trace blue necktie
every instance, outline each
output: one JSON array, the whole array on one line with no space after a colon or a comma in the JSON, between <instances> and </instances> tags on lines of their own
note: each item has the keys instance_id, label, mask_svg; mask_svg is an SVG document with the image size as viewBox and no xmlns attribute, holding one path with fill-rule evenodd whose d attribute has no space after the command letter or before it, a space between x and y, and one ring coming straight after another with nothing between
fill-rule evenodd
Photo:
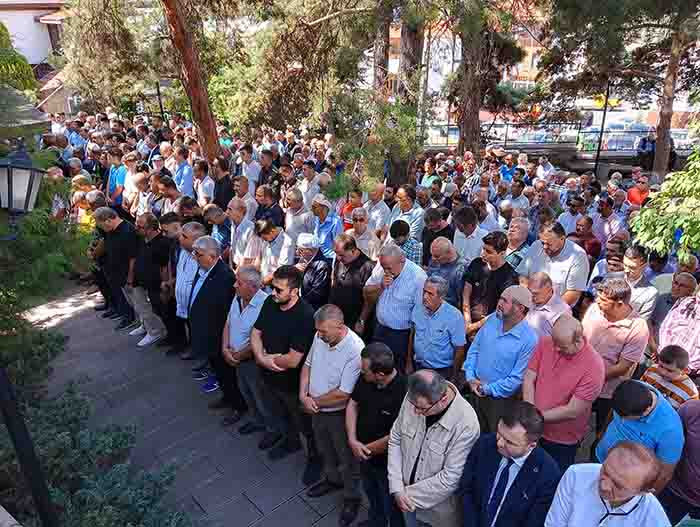
<instances>
[{"instance_id":1,"label":"blue necktie","mask_svg":"<svg viewBox=\"0 0 700 527\"><path fill-rule=\"evenodd\" d=\"M488 518L487 526L491 526L495 518L504 495L509 477L509 469L513 463L512 459L508 458L505 468L500 473L498 480L497 480L487 508Z\"/></svg>"}]
</instances>

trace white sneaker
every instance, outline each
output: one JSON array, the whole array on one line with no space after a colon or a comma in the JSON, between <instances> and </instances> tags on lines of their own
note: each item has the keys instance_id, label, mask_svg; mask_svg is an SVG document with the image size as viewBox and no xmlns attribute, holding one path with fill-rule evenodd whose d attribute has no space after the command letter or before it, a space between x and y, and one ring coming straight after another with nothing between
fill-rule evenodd
<instances>
[{"instance_id":1,"label":"white sneaker","mask_svg":"<svg viewBox=\"0 0 700 527\"><path fill-rule=\"evenodd\" d=\"M146 334L146 329L142 326L144 325L140 325L127 334L130 336L142 336Z\"/></svg>"},{"instance_id":2,"label":"white sneaker","mask_svg":"<svg viewBox=\"0 0 700 527\"><path fill-rule=\"evenodd\" d=\"M141 347L145 347L150 345L158 341L163 337L159 336L155 336L147 334L146 335L146 336L137 343L137 346Z\"/></svg>"}]
</instances>

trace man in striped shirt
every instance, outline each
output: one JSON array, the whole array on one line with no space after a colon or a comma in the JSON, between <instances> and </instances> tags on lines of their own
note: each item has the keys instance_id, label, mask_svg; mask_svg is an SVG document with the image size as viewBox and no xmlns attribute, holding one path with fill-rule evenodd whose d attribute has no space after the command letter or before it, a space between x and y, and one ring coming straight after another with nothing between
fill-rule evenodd
<instances>
[{"instance_id":1,"label":"man in striped shirt","mask_svg":"<svg viewBox=\"0 0 700 527\"><path fill-rule=\"evenodd\" d=\"M696 385L685 372L689 363L689 356L687 351L678 345L668 345L659 352L657 362L646 370L641 380L649 384L658 390L668 401L675 410L688 400L693 399L698 399L698 390Z\"/></svg>"}]
</instances>

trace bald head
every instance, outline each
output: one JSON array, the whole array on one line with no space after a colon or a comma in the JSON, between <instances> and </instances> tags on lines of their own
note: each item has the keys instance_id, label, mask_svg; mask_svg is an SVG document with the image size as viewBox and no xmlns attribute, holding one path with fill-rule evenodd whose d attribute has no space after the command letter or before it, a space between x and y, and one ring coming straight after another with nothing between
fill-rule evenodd
<instances>
[{"instance_id":1,"label":"bald head","mask_svg":"<svg viewBox=\"0 0 700 527\"><path fill-rule=\"evenodd\" d=\"M659 462L653 453L641 444L630 441L621 441L610 450L602 466L599 479L599 493L601 498L608 500L625 501L651 490L660 470Z\"/></svg>"},{"instance_id":2,"label":"bald head","mask_svg":"<svg viewBox=\"0 0 700 527\"><path fill-rule=\"evenodd\" d=\"M562 314L556 321L552 328L552 338L555 349L564 356L572 356L579 352L584 344L582 324L570 314Z\"/></svg>"},{"instance_id":3,"label":"bald head","mask_svg":"<svg viewBox=\"0 0 700 527\"><path fill-rule=\"evenodd\" d=\"M431 259L438 264L447 264L452 262L457 258L457 253L451 241L445 237L437 237L432 243L430 247Z\"/></svg>"}]
</instances>

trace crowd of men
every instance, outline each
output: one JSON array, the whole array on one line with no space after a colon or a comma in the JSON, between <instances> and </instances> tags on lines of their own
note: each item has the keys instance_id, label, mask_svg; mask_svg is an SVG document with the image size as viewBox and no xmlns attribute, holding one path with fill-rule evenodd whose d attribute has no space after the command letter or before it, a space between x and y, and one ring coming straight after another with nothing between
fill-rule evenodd
<instances>
[{"instance_id":1,"label":"crowd of men","mask_svg":"<svg viewBox=\"0 0 700 527\"><path fill-rule=\"evenodd\" d=\"M52 177L72 179L71 204L56 198L53 212L92 231L92 277L105 302L95 309L137 339L136 349L160 350L188 362L203 392L222 394L208 406L241 434L259 434L258 448L277 460L303 449L307 460L302 479L312 497L342 491L341 527L356 521L363 489L369 501L368 527L650 526L674 525L687 515L700 519L700 336L697 256L650 254L635 241L632 219L658 189L639 168L628 179L615 172L603 186L590 172L580 175L557 170L544 156L536 161L498 149L485 151L480 162L471 153L422 155L405 185L376 184L364 191L361 178L349 173L353 189L335 200L323 192L347 169L332 137L289 131L263 134L246 143L219 127L221 154L210 162L203 158L194 127L179 115L170 120L80 114L71 122L58 115L43 145L57 153Z\"/></svg>"}]
</instances>

